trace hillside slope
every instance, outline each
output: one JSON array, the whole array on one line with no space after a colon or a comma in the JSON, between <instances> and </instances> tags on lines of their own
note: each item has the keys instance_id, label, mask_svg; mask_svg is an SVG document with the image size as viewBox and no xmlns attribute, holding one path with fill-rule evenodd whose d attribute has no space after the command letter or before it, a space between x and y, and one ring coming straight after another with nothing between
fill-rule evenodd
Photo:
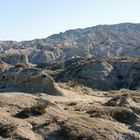
<instances>
[{"instance_id":1,"label":"hillside slope","mask_svg":"<svg viewBox=\"0 0 140 140\"><path fill-rule=\"evenodd\" d=\"M18 63L18 61L14 59L18 59L20 63L23 60L25 63L26 58L22 56L23 57L17 57L16 55L26 55L30 63L36 64L53 61L54 60L66 60L77 57L104 56L140 56L140 24L126 23L121 23L123 24L109 25L100 25L93 27L82 29L69 30L63 33L57 34L55 34L43 39L38 39L30 41L14 42L16 41L0 41L0 55L4 61L5 61L11 64L11 63ZM9 55L11 56L9 61Z\"/></svg>"}]
</instances>

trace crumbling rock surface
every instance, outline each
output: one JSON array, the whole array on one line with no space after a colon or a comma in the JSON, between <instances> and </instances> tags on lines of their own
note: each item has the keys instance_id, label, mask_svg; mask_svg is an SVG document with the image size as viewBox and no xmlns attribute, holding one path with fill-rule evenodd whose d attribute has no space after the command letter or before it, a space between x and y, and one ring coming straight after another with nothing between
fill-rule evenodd
<instances>
[{"instance_id":1,"label":"crumbling rock surface","mask_svg":"<svg viewBox=\"0 0 140 140\"><path fill-rule=\"evenodd\" d=\"M34 68L24 68L20 66L16 66L4 71L1 75L0 78L0 84L2 91L17 91L28 92L35 93L44 92L50 94L58 95L60 94L56 87L54 82L52 78L46 73L42 70Z\"/></svg>"},{"instance_id":2,"label":"crumbling rock surface","mask_svg":"<svg viewBox=\"0 0 140 140\"><path fill-rule=\"evenodd\" d=\"M94 89L103 90L112 90L124 88L132 89L132 90L140 88L140 61L139 57L121 57L123 58L114 57L110 58L106 57L92 57L90 58L82 58L72 59L68 61L65 62L63 67L59 74L57 74L56 79L58 81L66 82L71 81L77 83L75 82L85 85Z\"/></svg>"}]
</instances>

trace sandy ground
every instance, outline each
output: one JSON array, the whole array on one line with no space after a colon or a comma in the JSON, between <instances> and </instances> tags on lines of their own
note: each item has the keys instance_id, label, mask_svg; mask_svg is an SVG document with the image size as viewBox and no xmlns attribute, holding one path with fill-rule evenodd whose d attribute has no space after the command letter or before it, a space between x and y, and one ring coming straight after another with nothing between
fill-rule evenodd
<instances>
[{"instance_id":1,"label":"sandy ground","mask_svg":"<svg viewBox=\"0 0 140 140\"><path fill-rule=\"evenodd\" d=\"M91 115L87 113L87 110L96 106L102 107L104 103L108 102L115 95L111 93L113 92L91 91L86 92L80 89L69 88L64 85L60 85L62 86L58 89L62 92L62 96L53 96L42 93L37 94L33 95L34 94L16 93L0 93L0 122L10 124L16 125L17 129L16 130L16 135L19 137L28 139L33 140L41 140L46 139L50 140L53 139L55 140L64 139L59 136L57 137L53 133L60 129L61 123L62 122L68 127L73 130L74 135L84 135L87 137L96 131L97 137L95 138L103 140L103 139L110 140L124 139L136 137L140 140L140 136L139 132L129 129L129 125L117 121L109 118L99 117L91 117ZM14 116L15 114L28 107L34 106L40 98L42 100L48 101L52 104L46 108L46 113L40 116L31 116L28 118L22 119ZM47 124L48 120L52 122ZM7 139L15 139L14 137ZM72 129L76 129L76 133L74 130Z\"/></svg>"}]
</instances>

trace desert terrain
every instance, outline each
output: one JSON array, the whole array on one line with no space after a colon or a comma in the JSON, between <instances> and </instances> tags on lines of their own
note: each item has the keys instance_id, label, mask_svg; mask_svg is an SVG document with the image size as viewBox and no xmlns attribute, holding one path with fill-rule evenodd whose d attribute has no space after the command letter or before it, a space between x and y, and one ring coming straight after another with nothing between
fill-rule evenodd
<instances>
[{"instance_id":1,"label":"desert terrain","mask_svg":"<svg viewBox=\"0 0 140 140\"><path fill-rule=\"evenodd\" d=\"M28 41L17 42L15 41L0 41L0 139L9 140L140 140L140 56L140 24L122 23L124 24L110 25L101 25L94 27L83 29L70 30L63 33L53 35L47 38Z\"/></svg>"}]
</instances>

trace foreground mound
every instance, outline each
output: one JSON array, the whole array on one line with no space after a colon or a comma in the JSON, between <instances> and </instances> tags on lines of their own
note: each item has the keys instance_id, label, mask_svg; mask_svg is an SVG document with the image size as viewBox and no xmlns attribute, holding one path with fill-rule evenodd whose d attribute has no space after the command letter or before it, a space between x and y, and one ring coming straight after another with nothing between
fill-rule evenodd
<instances>
[{"instance_id":1,"label":"foreground mound","mask_svg":"<svg viewBox=\"0 0 140 140\"><path fill-rule=\"evenodd\" d=\"M64 96L55 96L44 94L37 94L13 93L1 93L0 96L0 138L8 138L11 140L21 140L25 139L35 140L139 140L140 138L139 130L139 126L140 122L138 113L126 107L118 107L104 106L104 102L110 100L112 95L109 91L108 94L110 96L103 96L104 93L98 94L94 91L92 95L82 94L75 93L74 91L64 89ZM137 102L136 105L140 105Z\"/></svg>"},{"instance_id":2,"label":"foreground mound","mask_svg":"<svg viewBox=\"0 0 140 140\"><path fill-rule=\"evenodd\" d=\"M59 95L60 93L57 89L53 80L47 73L39 69L31 68L25 68L21 66L16 66L4 71L1 75L0 78L0 82L1 90L4 91L18 91L35 93L42 92L49 93L47 94Z\"/></svg>"}]
</instances>

